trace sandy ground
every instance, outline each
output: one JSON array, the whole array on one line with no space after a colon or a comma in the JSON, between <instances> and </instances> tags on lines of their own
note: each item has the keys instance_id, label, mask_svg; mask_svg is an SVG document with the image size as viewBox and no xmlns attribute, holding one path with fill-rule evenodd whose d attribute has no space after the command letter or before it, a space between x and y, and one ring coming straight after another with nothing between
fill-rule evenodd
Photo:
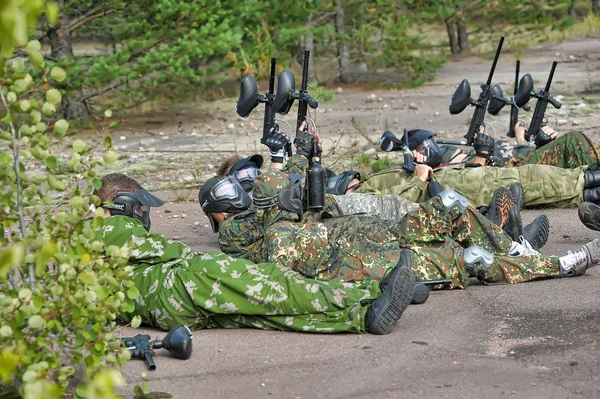
<instances>
[{"instance_id":1,"label":"sandy ground","mask_svg":"<svg viewBox=\"0 0 600 399\"><path fill-rule=\"evenodd\" d=\"M600 270L592 269L584 276L508 286L484 286L477 283L463 291L434 292L425 304L408 308L394 332L388 336L356 335L316 335L250 330L211 330L194 332L194 354L187 362L172 358L162 349L155 358L158 370L148 373L151 387L157 392L169 392L176 398L322 398L376 397L429 398L591 398L600 397ZM249 121L240 121L231 110L235 99L205 106L187 107L155 112L159 125L127 126L112 136L123 155L120 170L127 170L149 187L159 187L168 180L189 183L189 190L157 191L168 203L152 213L153 231L186 243L198 251L218 250L217 241L195 199L201 178L209 176L224 154L263 151L258 144L262 114L253 115ZM387 121L390 129L425 127L456 139L464 134L470 112L451 117L446 109L455 86L465 77L472 82L474 96L486 77L491 61L474 58L448 63L433 83L413 90L358 92L345 89L318 114L318 125L325 138L335 141L342 135L342 143L330 158L332 163L350 148L362 152L373 146L350 125L352 116L368 129L366 136L375 141ZM522 73L529 72L544 85L552 60L560 60L551 93L565 95L559 115L561 131L579 128L598 140L600 113L598 95L582 93L599 82L600 40L595 37L535 48L522 57ZM574 209L544 211L551 221L551 236L543 254L562 255L599 236L581 225ZM502 54L494 80L510 95L514 70L514 56ZM130 361L123 369L131 389L145 369L142 361ZM508 124L508 108L497 118L489 118L502 138ZM142 331L161 338L165 333L154 330L125 328L126 336ZM155 151L140 150L140 139L154 138ZM522 215L528 223L542 210L526 210ZM154 170L144 170L151 158L157 160ZM347 165L339 161L333 168ZM418 109L408 109L412 102ZM374 95L375 101L364 101Z\"/></svg>"}]
</instances>

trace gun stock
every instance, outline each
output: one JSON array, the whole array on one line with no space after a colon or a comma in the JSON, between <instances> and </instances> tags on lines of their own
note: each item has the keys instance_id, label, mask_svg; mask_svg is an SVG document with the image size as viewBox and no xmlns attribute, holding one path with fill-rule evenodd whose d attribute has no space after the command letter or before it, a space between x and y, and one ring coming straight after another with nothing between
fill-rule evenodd
<instances>
[{"instance_id":1,"label":"gun stock","mask_svg":"<svg viewBox=\"0 0 600 399\"><path fill-rule=\"evenodd\" d=\"M464 137L466 139L467 145L472 145L475 133L479 133L484 123L485 112L492 97L491 94L491 83L502 47L505 38L503 35L500 39L489 75L486 84L480 86L482 90L477 101L472 104L476 107L475 108L468 132Z\"/></svg>"}]
</instances>

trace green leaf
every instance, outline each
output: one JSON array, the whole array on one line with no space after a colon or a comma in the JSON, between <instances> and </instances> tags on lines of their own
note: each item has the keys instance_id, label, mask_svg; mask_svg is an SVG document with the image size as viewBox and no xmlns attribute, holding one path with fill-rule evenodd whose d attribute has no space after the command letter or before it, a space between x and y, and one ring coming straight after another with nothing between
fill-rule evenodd
<instances>
[{"instance_id":1,"label":"green leaf","mask_svg":"<svg viewBox=\"0 0 600 399\"><path fill-rule=\"evenodd\" d=\"M16 266L21 264L25 256L23 244L16 244L10 245L4 248L0 249L0 281L5 281L7 276L7 272L10 267Z\"/></svg>"},{"instance_id":2,"label":"green leaf","mask_svg":"<svg viewBox=\"0 0 600 399\"><path fill-rule=\"evenodd\" d=\"M28 323L28 325L33 329L40 330L44 327L46 323L42 316L38 315L33 315L29 318Z\"/></svg>"},{"instance_id":3,"label":"green leaf","mask_svg":"<svg viewBox=\"0 0 600 399\"><path fill-rule=\"evenodd\" d=\"M86 148L86 145L84 141L80 139L78 139L73 142L72 146L75 151L79 153L83 152Z\"/></svg>"},{"instance_id":4,"label":"green leaf","mask_svg":"<svg viewBox=\"0 0 600 399\"><path fill-rule=\"evenodd\" d=\"M33 65L38 68L42 68L44 65L44 58L40 51L33 51L29 53L29 58Z\"/></svg>"},{"instance_id":5,"label":"green leaf","mask_svg":"<svg viewBox=\"0 0 600 399\"><path fill-rule=\"evenodd\" d=\"M52 170L56 169L58 164L57 165L57 160L54 156L50 156L46 158L46 165L47 169Z\"/></svg>"},{"instance_id":6,"label":"green leaf","mask_svg":"<svg viewBox=\"0 0 600 399\"><path fill-rule=\"evenodd\" d=\"M97 283L97 279L96 275L92 272L84 272L79 275L79 280L80 280L84 283L90 285L94 285Z\"/></svg>"},{"instance_id":7,"label":"green leaf","mask_svg":"<svg viewBox=\"0 0 600 399\"><path fill-rule=\"evenodd\" d=\"M51 25L56 25L58 21L58 17L59 9L57 4L53 2L48 2L46 5L46 17L48 21L49 21Z\"/></svg>"},{"instance_id":8,"label":"green leaf","mask_svg":"<svg viewBox=\"0 0 600 399\"><path fill-rule=\"evenodd\" d=\"M18 93L25 92L23 91L27 90L28 86L27 82L23 79L17 79L13 84L14 91L15 91ZM16 102L16 97L15 100Z\"/></svg>"},{"instance_id":9,"label":"green leaf","mask_svg":"<svg viewBox=\"0 0 600 399\"><path fill-rule=\"evenodd\" d=\"M30 113L30 120L32 124L37 124L41 123L41 119L42 117L40 112L36 110L35 110Z\"/></svg>"},{"instance_id":10,"label":"green leaf","mask_svg":"<svg viewBox=\"0 0 600 399\"><path fill-rule=\"evenodd\" d=\"M37 40L32 40L27 43L26 50L29 53L36 51L38 51L38 53L41 49L41 43Z\"/></svg>"},{"instance_id":11,"label":"green leaf","mask_svg":"<svg viewBox=\"0 0 600 399\"><path fill-rule=\"evenodd\" d=\"M117 154L113 151L111 150L107 150L103 155L104 162L107 164L111 164L117 161Z\"/></svg>"},{"instance_id":12,"label":"green leaf","mask_svg":"<svg viewBox=\"0 0 600 399\"><path fill-rule=\"evenodd\" d=\"M56 89L52 88L53 89L49 89L46 93L46 100L50 103L55 105L60 103L62 99L62 96L60 92Z\"/></svg>"},{"instance_id":13,"label":"green leaf","mask_svg":"<svg viewBox=\"0 0 600 399\"><path fill-rule=\"evenodd\" d=\"M85 206L85 202L82 197L78 196L73 196L69 201L69 205L73 208L77 209L78 208L84 208Z\"/></svg>"},{"instance_id":14,"label":"green leaf","mask_svg":"<svg viewBox=\"0 0 600 399\"><path fill-rule=\"evenodd\" d=\"M24 112L28 111L31 107L31 105L29 101L27 100L22 100L19 104L20 109Z\"/></svg>"},{"instance_id":15,"label":"green leaf","mask_svg":"<svg viewBox=\"0 0 600 399\"><path fill-rule=\"evenodd\" d=\"M114 121L109 124L109 129L112 129L117 127L121 124L119 122L115 121Z\"/></svg>"},{"instance_id":16,"label":"green leaf","mask_svg":"<svg viewBox=\"0 0 600 399\"><path fill-rule=\"evenodd\" d=\"M42 111L44 114L49 116L55 113L56 112L56 108L55 105L48 102L45 102L42 107Z\"/></svg>"},{"instance_id":17,"label":"green leaf","mask_svg":"<svg viewBox=\"0 0 600 399\"><path fill-rule=\"evenodd\" d=\"M54 134L58 136L59 137L64 137L69 127L69 123L64 119L60 119L55 123L54 128Z\"/></svg>"},{"instance_id":18,"label":"green leaf","mask_svg":"<svg viewBox=\"0 0 600 399\"><path fill-rule=\"evenodd\" d=\"M66 72L61 68L57 66L54 66L52 69L50 74L53 79L59 82L61 82L65 80L66 76Z\"/></svg>"},{"instance_id":19,"label":"green leaf","mask_svg":"<svg viewBox=\"0 0 600 399\"><path fill-rule=\"evenodd\" d=\"M2 348L0 354L0 381L6 383L14 376L18 364L20 359L19 356L13 353L7 348Z\"/></svg>"},{"instance_id":20,"label":"green leaf","mask_svg":"<svg viewBox=\"0 0 600 399\"><path fill-rule=\"evenodd\" d=\"M0 336L7 337L11 337L13 333L13 331L10 326L5 325L0 328Z\"/></svg>"},{"instance_id":21,"label":"green leaf","mask_svg":"<svg viewBox=\"0 0 600 399\"><path fill-rule=\"evenodd\" d=\"M130 299L135 299L139 297L140 295L138 288L134 287L130 287L127 291L127 297Z\"/></svg>"},{"instance_id":22,"label":"green leaf","mask_svg":"<svg viewBox=\"0 0 600 399\"><path fill-rule=\"evenodd\" d=\"M25 63L23 58L19 57L12 60L12 67L15 72L23 72L25 69Z\"/></svg>"},{"instance_id":23,"label":"green leaf","mask_svg":"<svg viewBox=\"0 0 600 399\"><path fill-rule=\"evenodd\" d=\"M7 96L6 94L7 102L10 104L14 103L17 101L17 97L16 93L12 92L8 92Z\"/></svg>"},{"instance_id":24,"label":"green leaf","mask_svg":"<svg viewBox=\"0 0 600 399\"><path fill-rule=\"evenodd\" d=\"M112 116L112 110L108 109L104 111L104 114L106 118L111 118Z\"/></svg>"},{"instance_id":25,"label":"green leaf","mask_svg":"<svg viewBox=\"0 0 600 399\"><path fill-rule=\"evenodd\" d=\"M141 325L141 321L142 321L141 317L136 315L131 320L131 327L133 328L137 328Z\"/></svg>"},{"instance_id":26,"label":"green leaf","mask_svg":"<svg viewBox=\"0 0 600 399\"><path fill-rule=\"evenodd\" d=\"M112 146L112 138L110 136L106 136L104 140L103 145L105 148L110 149Z\"/></svg>"}]
</instances>

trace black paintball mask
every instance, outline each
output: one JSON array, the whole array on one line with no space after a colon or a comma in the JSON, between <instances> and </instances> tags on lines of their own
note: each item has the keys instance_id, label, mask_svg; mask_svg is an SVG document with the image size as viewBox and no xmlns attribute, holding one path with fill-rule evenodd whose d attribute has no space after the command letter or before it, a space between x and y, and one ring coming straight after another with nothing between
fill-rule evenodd
<instances>
[{"instance_id":1,"label":"black paintball mask","mask_svg":"<svg viewBox=\"0 0 600 399\"><path fill-rule=\"evenodd\" d=\"M359 172L351 170L352 171L343 171L340 175L331 177L327 179L326 193L336 195L345 195L349 189L355 188L353 187L355 186L349 187L350 182L354 179L358 179L360 181L361 176Z\"/></svg>"},{"instance_id":2,"label":"black paintball mask","mask_svg":"<svg viewBox=\"0 0 600 399\"><path fill-rule=\"evenodd\" d=\"M426 130L419 129L408 132L409 136L409 147L411 151L415 150L427 158L426 164L432 167L436 167L442 163L442 152L435 140L432 132Z\"/></svg>"},{"instance_id":3,"label":"black paintball mask","mask_svg":"<svg viewBox=\"0 0 600 399\"><path fill-rule=\"evenodd\" d=\"M260 168L263 163L263 157L257 154L237 161L228 172L228 176L234 176L239 182L245 191L250 194L252 193L254 186L254 179L261 174Z\"/></svg>"},{"instance_id":4,"label":"black paintball mask","mask_svg":"<svg viewBox=\"0 0 600 399\"><path fill-rule=\"evenodd\" d=\"M151 226L150 215L150 208L163 206L164 202L143 188L134 192L118 192L111 205L103 203L102 208L109 209L112 215L122 215L132 217L142 221L146 230L149 231Z\"/></svg>"},{"instance_id":5,"label":"black paintball mask","mask_svg":"<svg viewBox=\"0 0 600 399\"><path fill-rule=\"evenodd\" d=\"M249 209L252 204L252 198L244 189L236 178L232 176L215 176L207 181L201 188L199 192L199 202L202 209L208 218L210 222L213 232L217 233L219 229L218 223L211 214L214 212L240 213Z\"/></svg>"}]
</instances>

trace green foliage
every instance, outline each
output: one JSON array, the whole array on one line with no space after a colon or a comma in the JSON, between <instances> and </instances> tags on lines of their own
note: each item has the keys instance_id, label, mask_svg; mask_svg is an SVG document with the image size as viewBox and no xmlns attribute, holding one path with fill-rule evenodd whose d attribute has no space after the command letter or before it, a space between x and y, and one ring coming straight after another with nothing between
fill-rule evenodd
<instances>
[{"instance_id":1,"label":"green foliage","mask_svg":"<svg viewBox=\"0 0 600 399\"><path fill-rule=\"evenodd\" d=\"M27 398L61 398L69 390L78 369L83 369L83 383L77 387L75 397L102 398L116 398L114 388L125 383L116 366L122 365L131 355L115 338L117 314L132 310L138 292L132 279L132 268L127 265L127 248L107 248L95 237L95 229L103 225L104 215L101 207L91 212L90 205L98 205L98 198L91 193L100 183L93 169L117 157L113 151L106 151L103 162L94 155L94 147L76 139L67 150L60 148L70 124L64 119L56 120L54 104L60 104L61 91L43 84L46 80L32 77L51 77L57 82L68 78L68 71L39 61L39 42L33 41L26 45L28 59L0 60L0 142L9 149L0 154L0 328L0 381L5 394L12 392ZM44 1L9 1L0 2L0 15L4 16L5 6L35 5L36 9L29 10L34 16L41 11ZM59 177L54 174L61 163L66 163L69 174ZM9 44L21 45L19 33L13 33ZM6 45L4 35L0 35L4 51ZM19 24L21 16L17 14L13 16Z\"/></svg>"},{"instance_id":2,"label":"green foliage","mask_svg":"<svg viewBox=\"0 0 600 399\"><path fill-rule=\"evenodd\" d=\"M372 171L372 172L376 173L387 168L391 166L391 161L388 159L382 159L372 162L370 166Z\"/></svg>"}]
</instances>

